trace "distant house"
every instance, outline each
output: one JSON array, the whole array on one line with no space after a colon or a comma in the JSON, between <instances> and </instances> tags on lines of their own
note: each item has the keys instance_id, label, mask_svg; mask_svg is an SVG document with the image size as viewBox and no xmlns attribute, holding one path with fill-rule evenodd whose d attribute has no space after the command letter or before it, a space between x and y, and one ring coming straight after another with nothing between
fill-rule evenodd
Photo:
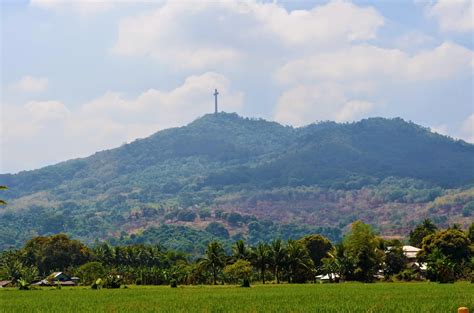
<instances>
[{"instance_id":1,"label":"distant house","mask_svg":"<svg viewBox=\"0 0 474 313\"><path fill-rule=\"evenodd\" d=\"M417 253L422 249L412 246L406 245L402 247L403 252L409 263L412 262L417 262Z\"/></svg>"},{"instance_id":2,"label":"distant house","mask_svg":"<svg viewBox=\"0 0 474 313\"><path fill-rule=\"evenodd\" d=\"M32 284L32 285L41 286L54 286L58 284L58 283L62 286L76 286L78 281L78 280L77 276L72 278L66 274L62 272L54 272L46 278L38 282Z\"/></svg>"},{"instance_id":3,"label":"distant house","mask_svg":"<svg viewBox=\"0 0 474 313\"><path fill-rule=\"evenodd\" d=\"M422 263L418 262L417 256L418 252L422 249L413 246L407 245L403 245L402 248L403 253L407 260L407 267L418 271L421 273L425 272L427 268L426 263ZM389 250L393 247L388 247L388 251Z\"/></svg>"}]
</instances>

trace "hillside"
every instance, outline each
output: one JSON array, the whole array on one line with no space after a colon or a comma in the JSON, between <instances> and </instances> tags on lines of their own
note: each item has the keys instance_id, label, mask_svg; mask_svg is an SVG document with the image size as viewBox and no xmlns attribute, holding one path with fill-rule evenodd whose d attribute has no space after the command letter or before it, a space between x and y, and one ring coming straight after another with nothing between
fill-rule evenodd
<instances>
[{"instance_id":1,"label":"hillside","mask_svg":"<svg viewBox=\"0 0 474 313\"><path fill-rule=\"evenodd\" d=\"M324 122L300 128L286 127L274 122L239 117L235 114L220 113L205 116L183 127L164 130L115 149L99 152L87 158L72 160L33 171L0 175L0 183L11 188L2 194L9 204L0 210L0 249L19 244L32 235L67 232L89 243L96 239L118 241L165 241L162 233L169 233L171 227L180 242L171 244L178 245L192 234L201 238L235 239L244 236L253 241L262 240L275 234L285 237L308 232L321 232L337 240L341 230L354 220L360 218L375 225L384 235L402 235L419 219L429 216L441 224L457 222L465 225L470 221L474 203L474 145L432 133L428 129L399 119L373 118L346 124ZM224 228L220 233L207 229L212 222ZM440 201L445 198L441 209L435 209Z\"/></svg>"}]
</instances>

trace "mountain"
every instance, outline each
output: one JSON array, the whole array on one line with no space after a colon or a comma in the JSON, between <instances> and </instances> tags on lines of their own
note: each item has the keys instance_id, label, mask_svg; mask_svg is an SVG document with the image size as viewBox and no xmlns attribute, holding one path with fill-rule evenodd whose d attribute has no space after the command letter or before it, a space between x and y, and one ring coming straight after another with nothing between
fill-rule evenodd
<instances>
[{"instance_id":1,"label":"mountain","mask_svg":"<svg viewBox=\"0 0 474 313\"><path fill-rule=\"evenodd\" d=\"M220 113L206 115L183 127L167 129L112 150L103 151L86 158L71 160L37 170L0 175L0 183L10 187L3 195L9 204L0 210L0 248L18 245L33 235L66 232L87 242L95 240L146 242L161 241L177 247L191 235L209 240L213 238L234 239L244 237L251 241L264 240L274 235L289 237L310 232L321 232L335 240L339 239L342 230L352 221L360 218L374 225L384 235L404 235L418 219L429 216L441 224L454 223L467 224L471 219L474 196L474 145L436 134L423 127L400 119L371 118L352 123L341 124L326 122L295 128L259 119L244 118L234 114ZM162 233L178 235L176 242L167 242ZM186 250L193 250L192 243Z\"/></svg>"}]
</instances>

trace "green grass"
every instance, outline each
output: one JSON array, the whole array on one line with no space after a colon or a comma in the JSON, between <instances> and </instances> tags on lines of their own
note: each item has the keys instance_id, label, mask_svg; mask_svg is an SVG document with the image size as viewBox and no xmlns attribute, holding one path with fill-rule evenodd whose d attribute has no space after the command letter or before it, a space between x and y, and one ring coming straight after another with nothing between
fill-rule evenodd
<instances>
[{"instance_id":1,"label":"green grass","mask_svg":"<svg viewBox=\"0 0 474 313\"><path fill-rule=\"evenodd\" d=\"M473 313L474 305L474 285L466 283L448 284L444 285L433 283L384 283L368 284L346 283L347 284L301 285L255 285L250 288L243 288L232 286L185 286L174 289L167 286L148 287L132 286L127 289L111 290L93 290L85 287L65 288L58 290L51 288L27 291L8 289L0 290L0 312L418 312L456 312L458 307L467 305Z\"/></svg>"}]
</instances>

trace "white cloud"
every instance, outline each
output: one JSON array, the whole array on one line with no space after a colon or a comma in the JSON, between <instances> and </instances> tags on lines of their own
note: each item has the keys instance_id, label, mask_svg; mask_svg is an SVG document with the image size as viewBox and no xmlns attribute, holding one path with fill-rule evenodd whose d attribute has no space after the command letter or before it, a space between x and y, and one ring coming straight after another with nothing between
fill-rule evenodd
<instances>
[{"instance_id":1,"label":"white cloud","mask_svg":"<svg viewBox=\"0 0 474 313\"><path fill-rule=\"evenodd\" d=\"M445 32L468 32L474 30L474 5L472 0L439 0L433 5L428 8L428 15L437 19L438 20L440 29Z\"/></svg>"},{"instance_id":2,"label":"white cloud","mask_svg":"<svg viewBox=\"0 0 474 313\"><path fill-rule=\"evenodd\" d=\"M351 121L358 119L366 114L371 111L373 107L373 103L366 101L354 100L346 103L336 114L335 120L340 122Z\"/></svg>"},{"instance_id":3,"label":"white cloud","mask_svg":"<svg viewBox=\"0 0 474 313\"><path fill-rule=\"evenodd\" d=\"M18 92L41 92L46 90L48 86L48 79L44 77L36 77L30 76L28 75L21 78L19 81L12 83L8 86L10 90Z\"/></svg>"},{"instance_id":4,"label":"white cloud","mask_svg":"<svg viewBox=\"0 0 474 313\"><path fill-rule=\"evenodd\" d=\"M464 139L466 141L474 144L474 113L470 115L463 121L461 128L460 134L460 138Z\"/></svg>"},{"instance_id":5,"label":"white cloud","mask_svg":"<svg viewBox=\"0 0 474 313\"><path fill-rule=\"evenodd\" d=\"M449 78L463 72L472 73L472 62L474 53L470 50L453 43L446 42L432 50L423 51L411 56L401 50L393 49L386 49L368 45L358 45L332 52L315 54L309 57L299 59L288 63L279 69L276 74L276 78L280 83L287 84L321 80L353 81L364 80L374 81L382 79L413 80L432 80Z\"/></svg>"},{"instance_id":6,"label":"white cloud","mask_svg":"<svg viewBox=\"0 0 474 313\"><path fill-rule=\"evenodd\" d=\"M437 40L433 37L426 34L420 31L414 30L416 31L410 31L401 35L394 40L394 46L399 49L403 51L411 53L415 52L429 48L433 48Z\"/></svg>"},{"instance_id":7,"label":"white cloud","mask_svg":"<svg viewBox=\"0 0 474 313\"><path fill-rule=\"evenodd\" d=\"M66 105L58 101L31 101L22 106L4 105L3 120L1 127L2 141L2 148L5 152L5 160L2 167L15 170L38 167L38 166L80 156L85 156L97 151L114 147L134 139L147 136L160 129L183 125L208 112L213 112L214 106L212 91L217 88L220 94L220 108L226 111L239 111L243 102L243 94L231 90L229 80L220 74L209 72L203 74L188 77L181 86L169 91L153 89L147 90L135 97L128 98L118 92L107 92L102 96L83 104L75 110L68 109ZM23 154L25 150L35 151L35 158L31 158L29 154Z\"/></svg>"},{"instance_id":8,"label":"white cloud","mask_svg":"<svg viewBox=\"0 0 474 313\"><path fill-rule=\"evenodd\" d=\"M274 115L274 119L284 124L289 124L297 126L305 125L316 121L335 120L340 122L356 120L370 112L374 106L371 102L355 99L351 100L345 95L345 91L343 86L335 84L322 84L320 85L312 85L298 86L291 89L282 94L278 101Z\"/></svg>"},{"instance_id":9,"label":"white cloud","mask_svg":"<svg viewBox=\"0 0 474 313\"><path fill-rule=\"evenodd\" d=\"M216 2L202 1L191 2L183 1L169 1L153 12L125 18L119 22L118 39L112 51L118 55L129 56L150 57L165 64L173 63L174 67L195 69L214 68L218 66L231 66L244 59L255 55L262 51L268 55L270 49L282 50L297 45L321 49L325 46L331 46L375 38L377 29L384 24L383 18L372 8L359 7L347 2L335 1L307 10L288 11L277 3L258 3L254 1L239 2L221 1Z\"/></svg>"},{"instance_id":10,"label":"white cloud","mask_svg":"<svg viewBox=\"0 0 474 313\"><path fill-rule=\"evenodd\" d=\"M72 11L77 12L81 14L93 14L107 11L113 8L116 4L125 1L99 0L38 0L30 0L30 6L37 7L43 9L57 11L55 12L64 11Z\"/></svg>"}]
</instances>

